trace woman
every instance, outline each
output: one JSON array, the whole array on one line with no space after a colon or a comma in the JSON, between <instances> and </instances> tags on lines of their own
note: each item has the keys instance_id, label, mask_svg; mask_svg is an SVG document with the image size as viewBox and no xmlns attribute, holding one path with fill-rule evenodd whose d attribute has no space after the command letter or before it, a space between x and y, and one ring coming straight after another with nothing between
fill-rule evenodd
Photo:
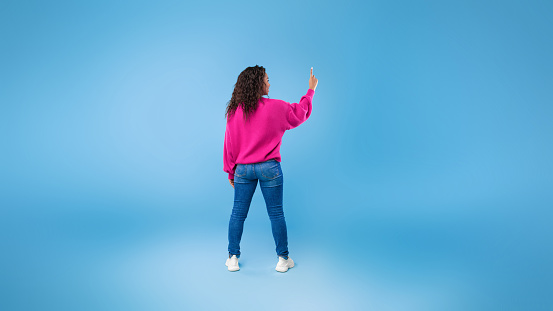
<instances>
[{"instance_id":1,"label":"woman","mask_svg":"<svg viewBox=\"0 0 553 311\"><path fill-rule=\"evenodd\" d=\"M238 260L240 256L240 241L242 236L244 223L247 216L252 198L259 180L260 185L270 220L278 258L276 270L280 272L285 272L295 264L288 254L287 229L283 211L283 176L280 164L281 160L280 152L281 140L285 131L297 127L309 118L312 108L312 100L318 81L313 74L312 67L309 80L309 88L299 103L290 103L276 99L262 98L269 93L269 79L263 66L248 67L241 72L235 85L232 97L228 104L225 115L227 119L224 144L224 171L228 173L229 182L234 187L234 204L229 223L228 238L229 242L228 246L229 256L226 262L229 271L235 271L239 270Z\"/></svg>"}]
</instances>

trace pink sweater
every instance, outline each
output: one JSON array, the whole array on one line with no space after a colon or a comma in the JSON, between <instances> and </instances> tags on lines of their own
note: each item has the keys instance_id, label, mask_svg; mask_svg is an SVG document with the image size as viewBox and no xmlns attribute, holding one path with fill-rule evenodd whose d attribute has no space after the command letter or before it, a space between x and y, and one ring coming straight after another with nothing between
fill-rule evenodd
<instances>
[{"instance_id":1,"label":"pink sweater","mask_svg":"<svg viewBox=\"0 0 553 311\"><path fill-rule=\"evenodd\" d=\"M234 179L234 174L237 163L246 164L262 162L273 159L281 163L280 149L281 141L285 131L292 129L298 126L308 119L311 114L312 108L312 99L314 94L314 90L308 89L307 93L301 98L299 103L289 103L282 100L265 98L259 100L257 110L251 114L249 120L246 122L243 117L243 110L239 105L234 114L227 119L223 153L224 171L228 173L228 179Z\"/></svg>"}]
</instances>

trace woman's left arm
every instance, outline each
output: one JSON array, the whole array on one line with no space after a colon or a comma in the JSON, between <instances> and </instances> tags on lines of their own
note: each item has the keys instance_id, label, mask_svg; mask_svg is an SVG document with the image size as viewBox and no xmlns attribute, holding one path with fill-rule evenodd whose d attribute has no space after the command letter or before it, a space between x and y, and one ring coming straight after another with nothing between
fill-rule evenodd
<instances>
[{"instance_id":1,"label":"woman's left arm","mask_svg":"<svg viewBox=\"0 0 553 311\"><path fill-rule=\"evenodd\" d=\"M223 153L224 171L228 173L228 179L233 181L234 177L234 171L235 165L234 161L235 161L233 156L232 151L230 140L229 126L227 124L225 132L224 147Z\"/></svg>"}]
</instances>

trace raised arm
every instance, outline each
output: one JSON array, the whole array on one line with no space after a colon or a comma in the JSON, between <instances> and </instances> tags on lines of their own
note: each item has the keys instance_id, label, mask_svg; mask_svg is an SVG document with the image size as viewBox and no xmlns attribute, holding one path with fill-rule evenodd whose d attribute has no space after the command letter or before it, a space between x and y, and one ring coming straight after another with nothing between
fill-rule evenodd
<instances>
[{"instance_id":1,"label":"raised arm","mask_svg":"<svg viewBox=\"0 0 553 311\"><path fill-rule=\"evenodd\" d=\"M295 103L289 104L287 114L287 130L293 129L301 124L307 120L311 114L312 108L312 99L315 91L311 89L308 89L307 93L300 99L299 103Z\"/></svg>"},{"instance_id":2,"label":"raised arm","mask_svg":"<svg viewBox=\"0 0 553 311\"><path fill-rule=\"evenodd\" d=\"M318 80L313 74L313 67L311 67L310 75L309 80L309 88L306 94L301 98L299 103L294 103L289 105L287 113L287 124L286 129L289 130L294 128L298 126L304 122L308 119L311 113L312 109L312 99L316 88L318 84Z\"/></svg>"}]
</instances>

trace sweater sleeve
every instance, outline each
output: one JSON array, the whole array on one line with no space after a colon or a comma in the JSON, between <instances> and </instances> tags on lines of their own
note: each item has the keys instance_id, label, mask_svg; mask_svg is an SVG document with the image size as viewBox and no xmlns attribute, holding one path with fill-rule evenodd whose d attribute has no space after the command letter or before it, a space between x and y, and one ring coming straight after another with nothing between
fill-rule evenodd
<instances>
[{"instance_id":1,"label":"sweater sleeve","mask_svg":"<svg viewBox=\"0 0 553 311\"><path fill-rule=\"evenodd\" d=\"M228 173L228 179L234 179L234 168L235 166L234 159L230 142L230 136L228 124L227 124L225 132L224 147L223 153L224 171Z\"/></svg>"},{"instance_id":2,"label":"sweater sleeve","mask_svg":"<svg viewBox=\"0 0 553 311\"><path fill-rule=\"evenodd\" d=\"M286 125L287 130L293 129L301 124L307 120L311 114L312 108L312 99L315 91L309 88L306 95L302 96L299 103L293 103L288 105L286 116L287 126Z\"/></svg>"}]
</instances>

